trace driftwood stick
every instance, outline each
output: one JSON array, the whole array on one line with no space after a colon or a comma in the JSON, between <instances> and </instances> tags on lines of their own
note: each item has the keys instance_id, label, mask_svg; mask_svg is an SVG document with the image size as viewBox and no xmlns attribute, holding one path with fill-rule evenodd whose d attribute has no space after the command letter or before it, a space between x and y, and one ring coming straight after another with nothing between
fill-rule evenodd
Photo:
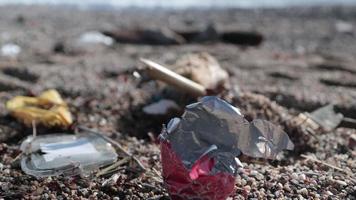
<instances>
[{"instance_id":1,"label":"driftwood stick","mask_svg":"<svg viewBox=\"0 0 356 200\"><path fill-rule=\"evenodd\" d=\"M203 86L174 72L167 68L157 63L147 59L142 58L139 60L148 66L147 71L148 74L151 78L162 81L192 95L197 97L206 95L206 88Z\"/></svg>"}]
</instances>

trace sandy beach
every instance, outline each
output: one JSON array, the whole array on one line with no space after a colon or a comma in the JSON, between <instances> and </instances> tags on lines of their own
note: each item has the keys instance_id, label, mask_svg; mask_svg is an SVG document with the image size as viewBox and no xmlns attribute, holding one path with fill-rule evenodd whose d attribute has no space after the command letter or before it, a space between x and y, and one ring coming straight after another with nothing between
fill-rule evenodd
<instances>
[{"instance_id":1,"label":"sandy beach","mask_svg":"<svg viewBox=\"0 0 356 200\"><path fill-rule=\"evenodd\" d=\"M285 121L290 117L296 116L301 112L308 112L330 103L346 117L356 119L356 7L322 7L279 9L256 9L244 10L240 9L182 10L152 10L132 9L93 11L64 7L26 6L2 6L0 10L0 45L13 42L22 48L17 58L1 56L0 64L0 199L170 199L160 177L161 168L159 146L154 140L169 119L181 114L185 105L194 102L194 98L152 81L140 84L132 74L138 67L143 67L138 58L147 58L169 66L181 55L197 52L207 52L214 56L229 75L230 89L218 95L241 109L248 117L267 119L281 126L289 135L296 146L295 151L284 154L280 161L257 162L253 160L243 161L245 170L236 177L236 191L231 199L356 199L356 152L351 140L356 133L356 126L345 123L335 130L310 136ZM119 177L114 183L104 184L112 174L101 177L65 177L37 178L24 174L16 157L20 154L19 146L25 137L32 134L32 129L27 128L10 116L3 103L17 95L36 95L49 88L57 89L65 99L75 119L75 123L98 130L119 143L149 169L143 173L138 172L128 163L121 165L118 172ZM218 32L236 32L259 33L263 38L261 44L249 46L232 44L231 40L200 42L172 45L133 44L116 42L111 45L80 45L75 42L81 34L89 31L110 32L121 30L150 29L158 30L165 28L178 32L203 31L209 26L213 26ZM177 113L161 116L149 116L142 111L143 106L162 98L173 99L182 109ZM38 135L64 131L38 127Z\"/></svg>"}]
</instances>

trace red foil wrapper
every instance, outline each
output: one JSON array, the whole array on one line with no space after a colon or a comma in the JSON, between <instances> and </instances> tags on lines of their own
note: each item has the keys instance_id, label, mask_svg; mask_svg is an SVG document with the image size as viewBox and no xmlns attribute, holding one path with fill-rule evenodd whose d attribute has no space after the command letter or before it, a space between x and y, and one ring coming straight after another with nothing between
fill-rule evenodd
<instances>
[{"instance_id":1,"label":"red foil wrapper","mask_svg":"<svg viewBox=\"0 0 356 200\"><path fill-rule=\"evenodd\" d=\"M178 155L173 151L169 142L162 140L161 143L161 156L163 172L163 179L165 184L172 199L173 200L225 200L228 196L234 192L235 177L229 173L221 172L211 175L210 172L215 163L214 159L206 155L202 157L194 163L191 170L188 170L184 165Z\"/></svg>"}]
</instances>

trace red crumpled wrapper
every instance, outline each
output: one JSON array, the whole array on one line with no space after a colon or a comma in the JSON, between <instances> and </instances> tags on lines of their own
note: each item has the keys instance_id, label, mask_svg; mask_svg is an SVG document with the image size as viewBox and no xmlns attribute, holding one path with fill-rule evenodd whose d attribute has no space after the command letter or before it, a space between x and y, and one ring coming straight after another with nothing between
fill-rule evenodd
<instances>
[{"instance_id":1,"label":"red crumpled wrapper","mask_svg":"<svg viewBox=\"0 0 356 200\"><path fill-rule=\"evenodd\" d=\"M173 151L169 142L165 140L161 140L160 144L161 150L161 156L163 172L163 179L172 200L225 200L228 196L234 192L235 177L228 173L221 172L211 175L210 173L215 163L214 159L206 155L197 160L190 171L184 165L178 155Z\"/></svg>"}]
</instances>

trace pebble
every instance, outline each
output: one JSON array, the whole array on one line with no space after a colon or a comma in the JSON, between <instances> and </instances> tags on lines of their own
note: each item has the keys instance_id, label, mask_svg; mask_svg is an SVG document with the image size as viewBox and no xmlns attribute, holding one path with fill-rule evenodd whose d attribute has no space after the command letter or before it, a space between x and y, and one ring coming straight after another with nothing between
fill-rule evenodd
<instances>
[{"instance_id":1,"label":"pebble","mask_svg":"<svg viewBox=\"0 0 356 200\"><path fill-rule=\"evenodd\" d=\"M330 196L335 195L330 191L326 191L326 194Z\"/></svg>"},{"instance_id":2,"label":"pebble","mask_svg":"<svg viewBox=\"0 0 356 200\"><path fill-rule=\"evenodd\" d=\"M298 179L298 177L297 173L292 173L291 176L293 179Z\"/></svg>"},{"instance_id":3,"label":"pebble","mask_svg":"<svg viewBox=\"0 0 356 200\"><path fill-rule=\"evenodd\" d=\"M247 181L244 179L241 180L241 185L244 186L247 184Z\"/></svg>"},{"instance_id":4,"label":"pebble","mask_svg":"<svg viewBox=\"0 0 356 200\"><path fill-rule=\"evenodd\" d=\"M0 164L0 171L2 171L4 167L4 166L1 162Z\"/></svg>"},{"instance_id":5,"label":"pebble","mask_svg":"<svg viewBox=\"0 0 356 200\"><path fill-rule=\"evenodd\" d=\"M305 174L301 174L298 176L299 180L303 180L302 181L306 180L306 175Z\"/></svg>"},{"instance_id":6,"label":"pebble","mask_svg":"<svg viewBox=\"0 0 356 200\"><path fill-rule=\"evenodd\" d=\"M303 188L299 190L298 189L298 193L304 195L304 196L308 195L308 191L307 188Z\"/></svg>"},{"instance_id":7,"label":"pebble","mask_svg":"<svg viewBox=\"0 0 356 200\"><path fill-rule=\"evenodd\" d=\"M347 186L348 184L344 181L339 180L335 180L335 182L343 186Z\"/></svg>"}]
</instances>

